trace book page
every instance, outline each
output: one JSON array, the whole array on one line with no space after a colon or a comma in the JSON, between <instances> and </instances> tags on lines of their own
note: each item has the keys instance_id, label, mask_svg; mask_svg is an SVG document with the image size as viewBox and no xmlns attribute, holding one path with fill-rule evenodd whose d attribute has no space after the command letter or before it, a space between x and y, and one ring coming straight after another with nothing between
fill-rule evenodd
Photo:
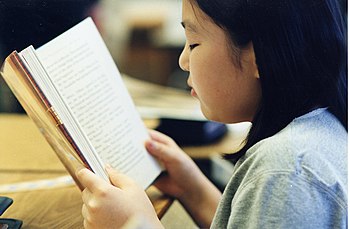
<instances>
[{"instance_id":1,"label":"book page","mask_svg":"<svg viewBox=\"0 0 350 229\"><path fill-rule=\"evenodd\" d=\"M64 101L68 106L71 112L81 129L85 134L104 163L109 163L115 168L131 177L144 187L149 185L160 172L160 166L148 153L144 147L144 143L148 136L147 131L143 124L124 85L119 72L104 43L92 21L88 18L68 31L36 50L37 55Z\"/></svg>"}]
</instances>

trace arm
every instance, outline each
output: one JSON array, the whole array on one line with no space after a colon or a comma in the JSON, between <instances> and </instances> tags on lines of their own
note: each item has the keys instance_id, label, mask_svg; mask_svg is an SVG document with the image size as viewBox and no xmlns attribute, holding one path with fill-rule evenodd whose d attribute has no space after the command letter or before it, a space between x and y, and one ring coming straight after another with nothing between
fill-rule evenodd
<instances>
[{"instance_id":1,"label":"arm","mask_svg":"<svg viewBox=\"0 0 350 229\"><path fill-rule=\"evenodd\" d=\"M172 139L158 132L150 130L150 133L152 140L146 142L146 147L151 155L152 155L162 162L167 170L167 174L159 178L155 184L155 186L165 193L175 197L179 200L200 227L209 227L210 225L221 197L221 193L205 176L189 156L180 149Z\"/></svg>"}]
</instances>

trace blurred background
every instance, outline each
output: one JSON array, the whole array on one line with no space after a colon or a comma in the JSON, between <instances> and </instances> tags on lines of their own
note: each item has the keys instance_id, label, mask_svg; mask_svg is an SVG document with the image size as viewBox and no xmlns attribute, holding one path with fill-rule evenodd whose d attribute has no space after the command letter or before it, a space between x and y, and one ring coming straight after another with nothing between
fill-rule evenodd
<instances>
[{"instance_id":1,"label":"blurred background","mask_svg":"<svg viewBox=\"0 0 350 229\"><path fill-rule=\"evenodd\" d=\"M222 189L230 177L233 166L216 155L218 153L229 153L240 145L250 127L250 123L226 125L205 121L200 109L198 101L189 95L186 82L188 73L182 71L178 65L178 59L185 43L185 36L181 23L181 0L53 0L0 0L0 65L9 54L15 50L20 51L32 44L36 49L70 28L89 16L93 19L121 73L128 77L127 84L128 89L142 118L155 117L162 118L158 124L158 130L172 137L178 144L189 145L185 150L195 161L206 175L217 185ZM0 113L24 113L23 109L0 76ZM338 0L346 20L348 7L347 0ZM168 118L179 118L181 122L165 119ZM217 145L207 145L215 141ZM197 146L204 145L203 149ZM195 139L199 135L201 139ZM198 147L190 147L194 144ZM201 121L196 123L192 120ZM193 132L198 130L202 133Z\"/></svg>"},{"instance_id":2,"label":"blurred background","mask_svg":"<svg viewBox=\"0 0 350 229\"><path fill-rule=\"evenodd\" d=\"M178 58L185 42L184 32L180 24L181 20L181 0L130 0L126 1L116 0L0 0L0 64L14 50L20 51L30 45L37 48L49 41L73 26L88 16L92 17L121 73L149 82L165 86L186 89L186 73L182 72L178 65ZM0 76L0 112L15 113L23 113L24 111L2 78Z\"/></svg>"},{"instance_id":3,"label":"blurred background","mask_svg":"<svg viewBox=\"0 0 350 229\"><path fill-rule=\"evenodd\" d=\"M177 88L186 89L186 73L182 72L178 66L178 59L185 41L184 32L180 25L181 17L181 0L175 0L68 0L0 0L0 64L14 50L20 51L30 45L37 48L59 35L88 16L93 18L105 42L121 73L153 83ZM23 112L22 108L0 77L0 112ZM338 0L346 19L348 6L347 0Z\"/></svg>"}]
</instances>

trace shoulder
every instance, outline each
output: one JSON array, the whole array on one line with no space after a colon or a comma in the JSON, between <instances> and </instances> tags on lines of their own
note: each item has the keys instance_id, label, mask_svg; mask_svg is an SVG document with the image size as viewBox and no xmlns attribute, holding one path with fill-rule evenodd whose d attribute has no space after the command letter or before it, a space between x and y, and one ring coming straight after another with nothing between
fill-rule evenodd
<instances>
[{"instance_id":1,"label":"shoulder","mask_svg":"<svg viewBox=\"0 0 350 229\"><path fill-rule=\"evenodd\" d=\"M270 193L278 194L284 190L276 187L287 187L291 185L303 186L302 190L316 190L332 198L337 202L344 205L347 201L347 132L334 116L326 110L319 109L296 119L285 128L275 135L259 142L247 151L246 155L239 160L235 167L233 178L227 188L236 187L232 190L236 195L242 191L245 191L251 187L259 188L260 187L268 189ZM269 189L275 185L277 186L271 190Z\"/></svg>"},{"instance_id":2,"label":"shoulder","mask_svg":"<svg viewBox=\"0 0 350 229\"><path fill-rule=\"evenodd\" d=\"M316 227L331 223L342 224L346 215L347 205L347 133L335 117L326 111L316 111L318 112L303 116L295 120L279 133L256 144L236 163L232 177L225 190L220 205L215 222L230 225L254 225L254 219L256 225L283 225L287 228L294 228L288 226L290 222L302 223L309 222ZM335 214L333 219L327 218L330 213ZM247 216L250 220L243 221ZM267 214L258 215L263 212Z\"/></svg>"},{"instance_id":3,"label":"shoulder","mask_svg":"<svg viewBox=\"0 0 350 229\"><path fill-rule=\"evenodd\" d=\"M326 110L319 109L302 116L294 120L285 128L278 133L271 137L263 140L259 142L249 149L244 157L237 163L237 167L251 168L257 171L272 170L281 170L299 173L305 172L311 170L324 175L337 173L340 176L346 176L347 172L347 140L347 132L336 118Z\"/></svg>"}]
</instances>

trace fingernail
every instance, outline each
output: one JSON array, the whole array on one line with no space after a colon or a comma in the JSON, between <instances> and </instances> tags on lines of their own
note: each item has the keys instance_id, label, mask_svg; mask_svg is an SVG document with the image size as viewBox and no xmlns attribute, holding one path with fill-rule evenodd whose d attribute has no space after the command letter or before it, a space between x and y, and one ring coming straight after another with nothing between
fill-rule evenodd
<instances>
[{"instance_id":1,"label":"fingernail","mask_svg":"<svg viewBox=\"0 0 350 229\"><path fill-rule=\"evenodd\" d=\"M158 149L157 148L157 144L153 141L151 141L149 147L154 150Z\"/></svg>"},{"instance_id":2,"label":"fingernail","mask_svg":"<svg viewBox=\"0 0 350 229\"><path fill-rule=\"evenodd\" d=\"M86 166L80 165L76 167L75 174L76 174L80 173L78 172L85 168L87 167L84 167Z\"/></svg>"}]
</instances>

